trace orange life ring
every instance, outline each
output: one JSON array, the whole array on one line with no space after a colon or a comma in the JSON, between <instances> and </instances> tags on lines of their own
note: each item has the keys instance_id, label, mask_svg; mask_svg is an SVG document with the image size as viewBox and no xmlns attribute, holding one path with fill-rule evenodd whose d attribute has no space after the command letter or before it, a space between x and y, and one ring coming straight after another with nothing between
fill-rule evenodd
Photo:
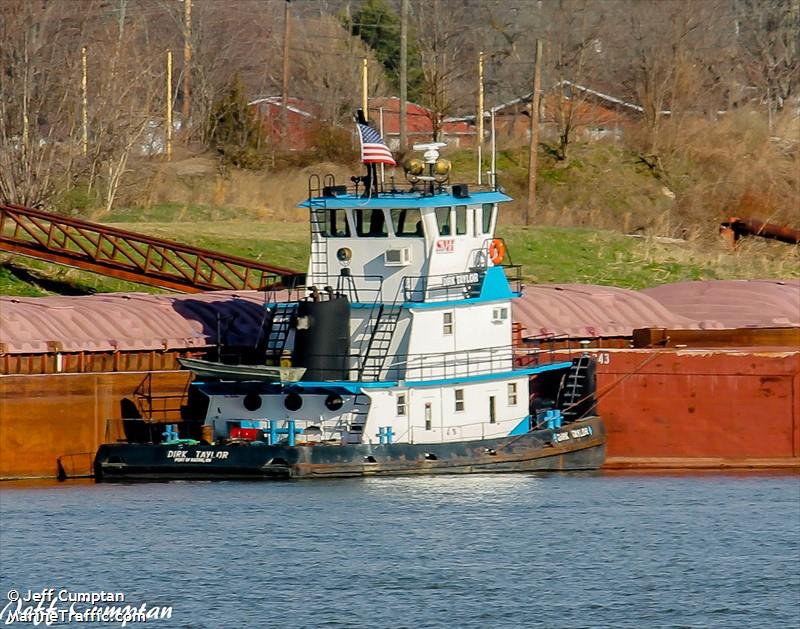
<instances>
[{"instance_id":1,"label":"orange life ring","mask_svg":"<svg viewBox=\"0 0 800 629\"><path fill-rule=\"evenodd\" d=\"M489 245L488 252L490 258L495 265L499 265L504 259L506 251L505 245L503 239L493 239Z\"/></svg>"}]
</instances>

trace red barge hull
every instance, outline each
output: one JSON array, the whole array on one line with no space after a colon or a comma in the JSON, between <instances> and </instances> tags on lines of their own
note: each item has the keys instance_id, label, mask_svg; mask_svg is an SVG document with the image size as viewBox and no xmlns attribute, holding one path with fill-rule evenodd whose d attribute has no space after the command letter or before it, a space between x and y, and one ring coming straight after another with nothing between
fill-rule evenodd
<instances>
[{"instance_id":1,"label":"red barge hull","mask_svg":"<svg viewBox=\"0 0 800 629\"><path fill-rule=\"evenodd\" d=\"M800 470L800 349L656 349L591 349L598 357L598 413L605 420L607 432L607 469L698 469L752 468Z\"/></svg>"}]
</instances>

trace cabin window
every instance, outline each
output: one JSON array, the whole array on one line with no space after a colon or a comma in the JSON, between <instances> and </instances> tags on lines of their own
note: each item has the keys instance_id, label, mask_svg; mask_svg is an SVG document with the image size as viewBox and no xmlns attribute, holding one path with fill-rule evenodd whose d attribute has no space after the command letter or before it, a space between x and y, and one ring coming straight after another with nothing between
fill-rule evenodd
<instances>
[{"instance_id":1,"label":"cabin window","mask_svg":"<svg viewBox=\"0 0 800 629\"><path fill-rule=\"evenodd\" d=\"M509 406L515 406L517 403L517 383L508 383L507 387L508 403Z\"/></svg>"},{"instance_id":2,"label":"cabin window","mask_svg":"<svg viewBox=\"0 0 800 629\"><path fill-rule=\"evenodd\" d=\"M456 235L465 235L467 232L467 207L464 205L455 206L456 230Z\"/></svg>"},{"instance_id":3,"label":"cabin window","mask_svg":"<svg viewBox=\"0 0 800 629\"><path fill-rule=\"evenodd\" d=\"M396 401L396 412L397 416L406 416L407 412L407 401L406 394L398 394Z\"/></svg>"},{"instance_id":4,"label":"cabin window","mask_svg":"<svg viewBox=\"0 0 800 629\"><path fill-rule=\"evenodd\" d=\"M443 315L443 335L452 335L454 326L453 316L453 312L444 312Z\"/></svg>"},{"instance_id":5,"label":"cabin window","mask_svg":"<svg viewBox=\"0 0 800 629\"><path fill-rule=\"evenodd\" d=\"M391 214L395 237L424 237L423 223L420 210L416 208L410 208L408 209L395 209L391 210Z\"/></svg>"},{"instance_id":6,"label":"cabin window","mask_svg":"<svg viewBox=\"0 0 800 629\"><path fill-rule=\"evenodd\" d=\"M356 232L359 237L388 237L387 226L383 209L357 209L353 211Z\"/></svg>"},{"instance_id":7,"label":"cabin window","mask_svg":"<svg viewBox=\"0 0 800 629\"><path fill-rule=\"evenodd\" d=\"M482 205L483 210L482 214L483 224L483 233L488 235L491 231L491 228L493 220L493 216L495 208L494 204L487 203Z\"/></svg>"},{"instance_id":8,"label":"cabin window","mask_svg":"<svg viewBox=\"0 0 800 629\"><path fill-rule=\"evenodd\" d=\"M492 319L493 323L501 323L508 319L508 307L498 307L493 309L492 314Z\"/></svg>"},{"instance_id":9,"label":"cabin window","mask_svg":"<svg viewBox=\"0 0 800 629\"><path fill-rule=\"evenodd\" d=\"M496 400L495 396L489 396L489 423L492 424L496 423L496 405L495 400Z\"/></svg>"},{"instance_id":10,"label":"cabin window","mask_svg":"<svg viewBox=\"0 0 800 629\"><path fill-rule=\"evenodd\" d=\"M465 410L464 395L464 389L455 389L454 394L455 392L455 411L460 412Z\"/></svg>"},{"instance_id":11,"label":"cabin window","mask_svg":"<svg viewBox=\"0 0 800 629\"><path fill-rule=\"evenodd\" d=\"M426 402L424 411L425 425L425 430L432 430L432 406L430 402Z\"/></svg>"},{"instance_id":12,"label":"cabin window","mask_svg":"<svg viewBox=\"0 0 800 629\"><path fill-rule=\"evenodd\" d=\"M324 216L324 235L328 237L350 237L350 230L345 209L330 209L325 211Z\"/></svg>"},{"instance_id":13,"label":"cabin window","mask_svg":"<svg viewBox=\"0 0 800 629\"><path fill-rule=\"evenodd\" d=\"M452 234L451 225L451 207L436 207L435 212L439 234L441 236L449 236Z\"/></svg>"}]
</instances>

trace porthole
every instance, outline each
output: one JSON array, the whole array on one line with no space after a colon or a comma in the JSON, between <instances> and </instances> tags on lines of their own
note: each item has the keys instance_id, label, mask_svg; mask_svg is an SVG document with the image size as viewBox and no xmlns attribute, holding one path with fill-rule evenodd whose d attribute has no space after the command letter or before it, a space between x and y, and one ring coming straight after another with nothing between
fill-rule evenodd
<instances>
[{"instance_id":1,"label":"porthole","mask_svg":"<svg viewBox=\"0 0 800 629\"><path fill-rule=\"evenodd\" d=\"M256 393L248 393L243 399L243 405L245 409L252 412L258 410L262 405L262 400L260 395Z\"/></svg>"},{"instance_id":2,"label":"porthole","mask_svg":"<svg viewBox=\"0 0 800 629\"><path fill-rule=\"evenodd\" d=\"M284 401L285 408L291 411L297 411L302 407L303 403L302 397L298 393L292 392L287 395Z\"/></svg>"},{"instance_id":3,"label":"porthole","mask_svg":"<svg viewBox=\"0 0 800 629\"><path fill-rule=\"evenodd\" d=\"M326 408L332 411L336 411L342 408L343 404L343 400L341 396L337 394L332 394L327 396L325 403Z\"/></svg>"}]
</instances>

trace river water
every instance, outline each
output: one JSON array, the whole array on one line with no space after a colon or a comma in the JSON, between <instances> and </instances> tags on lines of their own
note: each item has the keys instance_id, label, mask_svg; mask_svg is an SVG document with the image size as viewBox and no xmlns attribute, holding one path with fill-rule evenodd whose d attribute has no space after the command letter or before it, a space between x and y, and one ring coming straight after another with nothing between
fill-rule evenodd
<instances>
[{"instance_id":1,"label":"river water","mask_svg":"<svg viewBox=\"0 0 800 629\"><path fill-rule=\"evenodd\" d=\"M188 483L113 485L71 484L35 486L0 485L0 600L13 588L25 598L28 591L121 592L130 605L172 609L171 618L148 621L151 627L387 627L547 627L800 627L800 480L797 476L739 475L491 475L271 483ZM0 624L7 622L14 605L5 608Z\"/></svg>"}]
</instances>

